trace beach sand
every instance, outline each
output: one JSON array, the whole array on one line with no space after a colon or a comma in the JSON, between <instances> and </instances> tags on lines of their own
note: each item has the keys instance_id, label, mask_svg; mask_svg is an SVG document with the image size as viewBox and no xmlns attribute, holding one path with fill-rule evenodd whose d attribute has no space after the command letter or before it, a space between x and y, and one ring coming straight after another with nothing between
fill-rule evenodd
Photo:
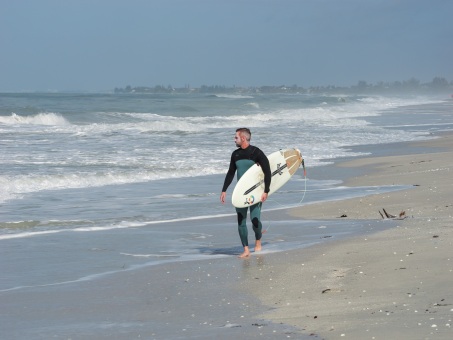
<instances>
[{"instance_id":1,"label":"beach sand","mask_svg":"<svg viewBox=\"0 0 453 340\"><path fill-rule=\"evenodd\" d=\"M344 219L382 220L379 213L383 208L390 214L398 216L401 211L405 212L404 219L396 220L397 227L350 239L330 242L308 248L273 255L266 258L266 265L250 275L250 279L242 284L244 289L256 295L270 310L259 317L301 328L309 335L322 339L452 339L453 299L452 286L453 274L453 134L441 134L438 139L406 144L411 154L383 157L370 157L339 163L338 167L355 169L360 168L362 175L347 179L346 186L408 185L408 189L384 194L304 206L290 210L290 214L296 218L319 220L336 219L345 214ZM413 153L414 148L422 152Z\"/></svg>"}]
</instances>

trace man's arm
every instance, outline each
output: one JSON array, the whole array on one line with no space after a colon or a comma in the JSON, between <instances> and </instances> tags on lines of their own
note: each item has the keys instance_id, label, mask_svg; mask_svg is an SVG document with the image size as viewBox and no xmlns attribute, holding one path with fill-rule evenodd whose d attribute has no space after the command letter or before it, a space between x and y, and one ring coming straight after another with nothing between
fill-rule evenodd
<instances>
[{"instance_id":1,"label":"man's arm","mask_svg":"<svg viewBox=\"0 0 453 340\"><path fill-rule=\"evenodd\" d=\"M231 156L230 165L227 174L226 174L222 190L220 198L221 202L224 203L225 201L226 195L226 191L229 186L231 183L233 181L236 170L236 165L233 159L233 155Z\"/></svg>"},{"instance_id":2,"label":"man's arm","mask_svg":"<svg viewBox=\"0 0 453 340\"><path fill-rule=\"evenodd\" d=\"M264 174L264 182L265 186L264 193L268 193L270 189L271 179L272 176L271 173L269 161L265 154L260 150L260 152L256 160L259 164L261 167Z\"/></svg>"},{"instance_id":3,"label":"man's arm","mask_svg":"<svg viewBox=\"0 0 453 340\"><path fill-rule=\"evenodd\" d=\"M226 192L227 189L231 183L233 181L236 170L236 165L234 161L233 162L233 157L231 157L230 164L228 171L225 178L222 190L222 192Z\"/></svg>"}]
</instances>

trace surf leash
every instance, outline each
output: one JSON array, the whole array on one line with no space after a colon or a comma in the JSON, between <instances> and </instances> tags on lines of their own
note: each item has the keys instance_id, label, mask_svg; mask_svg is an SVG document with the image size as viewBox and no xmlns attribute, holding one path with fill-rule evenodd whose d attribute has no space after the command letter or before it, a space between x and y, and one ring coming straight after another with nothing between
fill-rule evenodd
<instances>
[{"instance_id":1,"label":"surf leash","mask_svg":"<svg viewBox=\"0 0 453 340\"><path fill-rule=\"evenodd\" d=\"M301 204L305 197L306 191L306 182L307 184L306 170L304 160L302 157L302 162L301 162L304 172L304 181L305 183L304 188L304 192L302 198L299 203L299 205Z\"/></svg>"}]
</instances>

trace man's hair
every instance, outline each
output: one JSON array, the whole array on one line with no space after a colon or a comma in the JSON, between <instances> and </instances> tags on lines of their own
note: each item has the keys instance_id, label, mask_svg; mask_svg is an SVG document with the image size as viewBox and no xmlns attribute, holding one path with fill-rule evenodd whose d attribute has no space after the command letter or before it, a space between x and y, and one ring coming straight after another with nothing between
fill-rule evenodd
<instances>
[{"instance_id":1,"label":"man's hair","mask_svg":"<svg viewBox=\"0 0 453 340\"><path fill-rule=\"evenodd\" d=\"M244 136L245 136L247 141L250 141L251 139L251 131L247 128L239 128L235 131L238 132Z\"/></svg>"}]
</instances>

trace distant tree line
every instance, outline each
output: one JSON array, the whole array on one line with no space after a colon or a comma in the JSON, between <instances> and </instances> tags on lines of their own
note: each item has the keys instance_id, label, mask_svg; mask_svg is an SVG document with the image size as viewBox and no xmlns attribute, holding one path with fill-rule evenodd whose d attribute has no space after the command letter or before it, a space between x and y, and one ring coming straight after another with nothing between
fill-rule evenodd
<instances>
[{"instance_id":1,"label":"distant tree line","mask_svg":"<svg viewBox=\"0 0 453 340\"><path fill-rule=\"evenodd\" d=\"M295 85L288 86L284 85L277 86L243 87L228 87L220 85L215 85L211 86L203 85L198 88L193 88L186 84L183 88L175 88L171 85L165 86L161 85L157 85L153 87L132 87L129 85L124 88L115 88L114 93L125 93L219 93L300 93L362 93L391 94L392 92L401 93L437 93L442 92L449 93L453 93L453 83L442 77L435 77L431 82L425 83L421 83L418 79L414 78L405 81L383 82L371 83L361 80L355 85L347 87L334 85L322 86L302 87Z\"/></svg>"}]
</instances>

